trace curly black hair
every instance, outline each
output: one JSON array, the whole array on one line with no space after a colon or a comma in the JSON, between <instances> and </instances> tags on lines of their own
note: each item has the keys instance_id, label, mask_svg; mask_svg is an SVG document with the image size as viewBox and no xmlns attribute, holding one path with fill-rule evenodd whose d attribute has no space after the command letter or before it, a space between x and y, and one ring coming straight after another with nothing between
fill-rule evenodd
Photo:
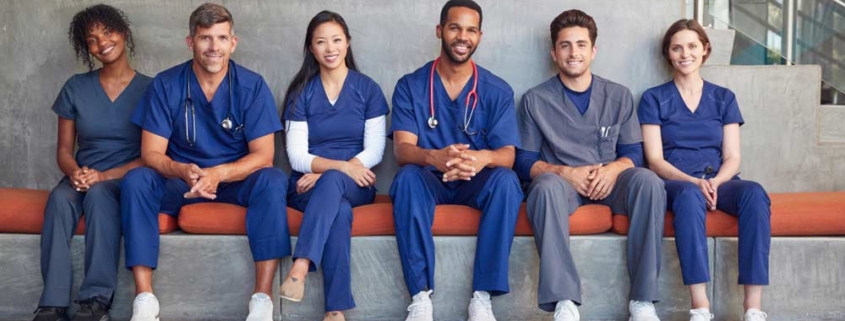
<instances>
[{"instance_id":1,"label":"curly black hair","mask_svg":"<svg viewBox=\"0 0 845 321\"><path fill-rule=\"evenodd\" d=\"M69 40L73 46L77 59L81 59L89 68L89 70L93 70L94 66L93 56L89 51L86 39L88 31L91 27L99 23L106 29L123 34L125 39L125 44L128 49L131 56L134 56L134 43L131 30L129 27L130 23L124 12L111 6L103 4L98 4L86 8L75 15L70 23L68 34Z\"/></svg>"}]
</instances>

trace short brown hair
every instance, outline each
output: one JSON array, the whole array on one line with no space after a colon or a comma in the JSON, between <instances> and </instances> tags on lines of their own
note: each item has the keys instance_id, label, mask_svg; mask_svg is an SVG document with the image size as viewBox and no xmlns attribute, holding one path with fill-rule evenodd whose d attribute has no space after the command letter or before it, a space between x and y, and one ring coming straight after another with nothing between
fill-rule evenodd
<instances>
[{"instance_id":1,"label":"short brown hair","mask_svg":"<svg viewBox=\"0 0 845 321\"><path fill-rule=\"evenodd\" d=\"M196 33L197 27L208 28L218 23L229 22L231 27L234 28L234 22L231 13L222 5L211 3L204 3L191 13L189 24L190 37L193 37Z\"/></svg>"},{"instance_id":2,"label":"short brown hair","mask_svg":"<svg viewBox=\"0 0 845 321\"><path fill-rule=\"evenodd\" d=\"M696 33L701 43L707 48L702 60L702 65L708 59L712 50L712 45L710 42L709 38L704 29L698 22L692 19L681 19L672 24L666 32L662 41L662 54L667 63L672 64L669 55L669 48L671 44L671 38L677 33L684 30L690 30Z\"/></svg>"},{"instance_id":3,"label":"short brown hair","mask_svg":"<svg viewBox=\"0 0 845 321\"><path fill-rule=\"evenodd\" d=\"M551 22L550 27L552 46L554 47L558 37L560 30L571 27L582 27L588 29L589 33L589 36L593 46L595 46L597 37L597 27L594 19L589 15L580 10L572 9L563 12L559 15Z\"/></svg>"}]
</instances>

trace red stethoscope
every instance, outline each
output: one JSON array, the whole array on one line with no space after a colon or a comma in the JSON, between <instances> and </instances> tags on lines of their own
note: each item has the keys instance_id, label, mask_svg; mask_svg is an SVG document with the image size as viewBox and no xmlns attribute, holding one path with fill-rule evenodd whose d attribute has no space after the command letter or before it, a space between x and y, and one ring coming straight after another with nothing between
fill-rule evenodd
<instances>
[{"instance_id":1,"label":"red stethoscope","mask_svg":"<svg viewBox=\"0 0 845 321\"><path fill-rule=\"evenodd\" d=\"M468 134L472 135L476 132L470 133L468 130L468 126L472 119L478 100L477 90L478 78L478 72L476 64L472 61L470 61L473 71L473 86L471 90L466 96L465 105L464 122L462 130ZM429 81L430 81L429 91L430 95L430 117L428 120L428 126L433 129L439 124L435 117L434 96L433 90L435 69L441 57L437 57L432 64ZM473 101L472 107L470 111L469 104L471 98Z\"/></svg>"}]
</instances>

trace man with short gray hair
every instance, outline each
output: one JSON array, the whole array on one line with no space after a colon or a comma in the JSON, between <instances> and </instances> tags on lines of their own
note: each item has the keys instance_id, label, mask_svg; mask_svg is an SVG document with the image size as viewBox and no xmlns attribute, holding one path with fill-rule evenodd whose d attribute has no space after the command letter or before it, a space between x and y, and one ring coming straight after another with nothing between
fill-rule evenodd
<instances>
[{"instance_id":1,"label":"man with short gray hair","mask_svg":"<svg viewBox=\"0 0 845 321\"><path fill-rule=\"evenodd\" d=\"M132 121L142 128L141 155L147 166L130 171L124 179L121 188L121 208L125 247L126 267L132 270L136 286L136 294L131 321L159 321L159 302L152 290L152 272L157 266L159 242L158 212L177 217L183 205L204 202L220 202L246 207L246 231L255 264L256 281L254 293L250 301L247 321L273 321L273 301L270 296L279 259L292 254L286 212L287 177L281 170L272 167L274 152L274 134L282 128L271 92L261 76L229 60L239 41L233 31L233 19L228 10L220 5L205 3L191 14L186 44L193 53L193 59L158 74L133 115Z\"/></svg>"}]
</instances>

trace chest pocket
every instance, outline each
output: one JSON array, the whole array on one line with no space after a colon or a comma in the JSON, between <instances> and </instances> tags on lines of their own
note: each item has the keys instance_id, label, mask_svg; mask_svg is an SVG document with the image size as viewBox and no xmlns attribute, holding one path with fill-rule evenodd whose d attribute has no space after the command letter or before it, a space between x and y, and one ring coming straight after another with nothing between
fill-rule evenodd
<instances>
[{"instance_id":1,"label":"chest pocket","mask_svg":"<svg viewBox=\"0 0 845 321\"><path fill-rule=\"evenodd\" d=\"M616 147L618 139L620 126L619 124L606 127L600 127L596 129L596 134L598 138L598 145L597 147L600 160L603 163L609 162L614 160L616 156Z\"/></svg>"}]
</instances>

